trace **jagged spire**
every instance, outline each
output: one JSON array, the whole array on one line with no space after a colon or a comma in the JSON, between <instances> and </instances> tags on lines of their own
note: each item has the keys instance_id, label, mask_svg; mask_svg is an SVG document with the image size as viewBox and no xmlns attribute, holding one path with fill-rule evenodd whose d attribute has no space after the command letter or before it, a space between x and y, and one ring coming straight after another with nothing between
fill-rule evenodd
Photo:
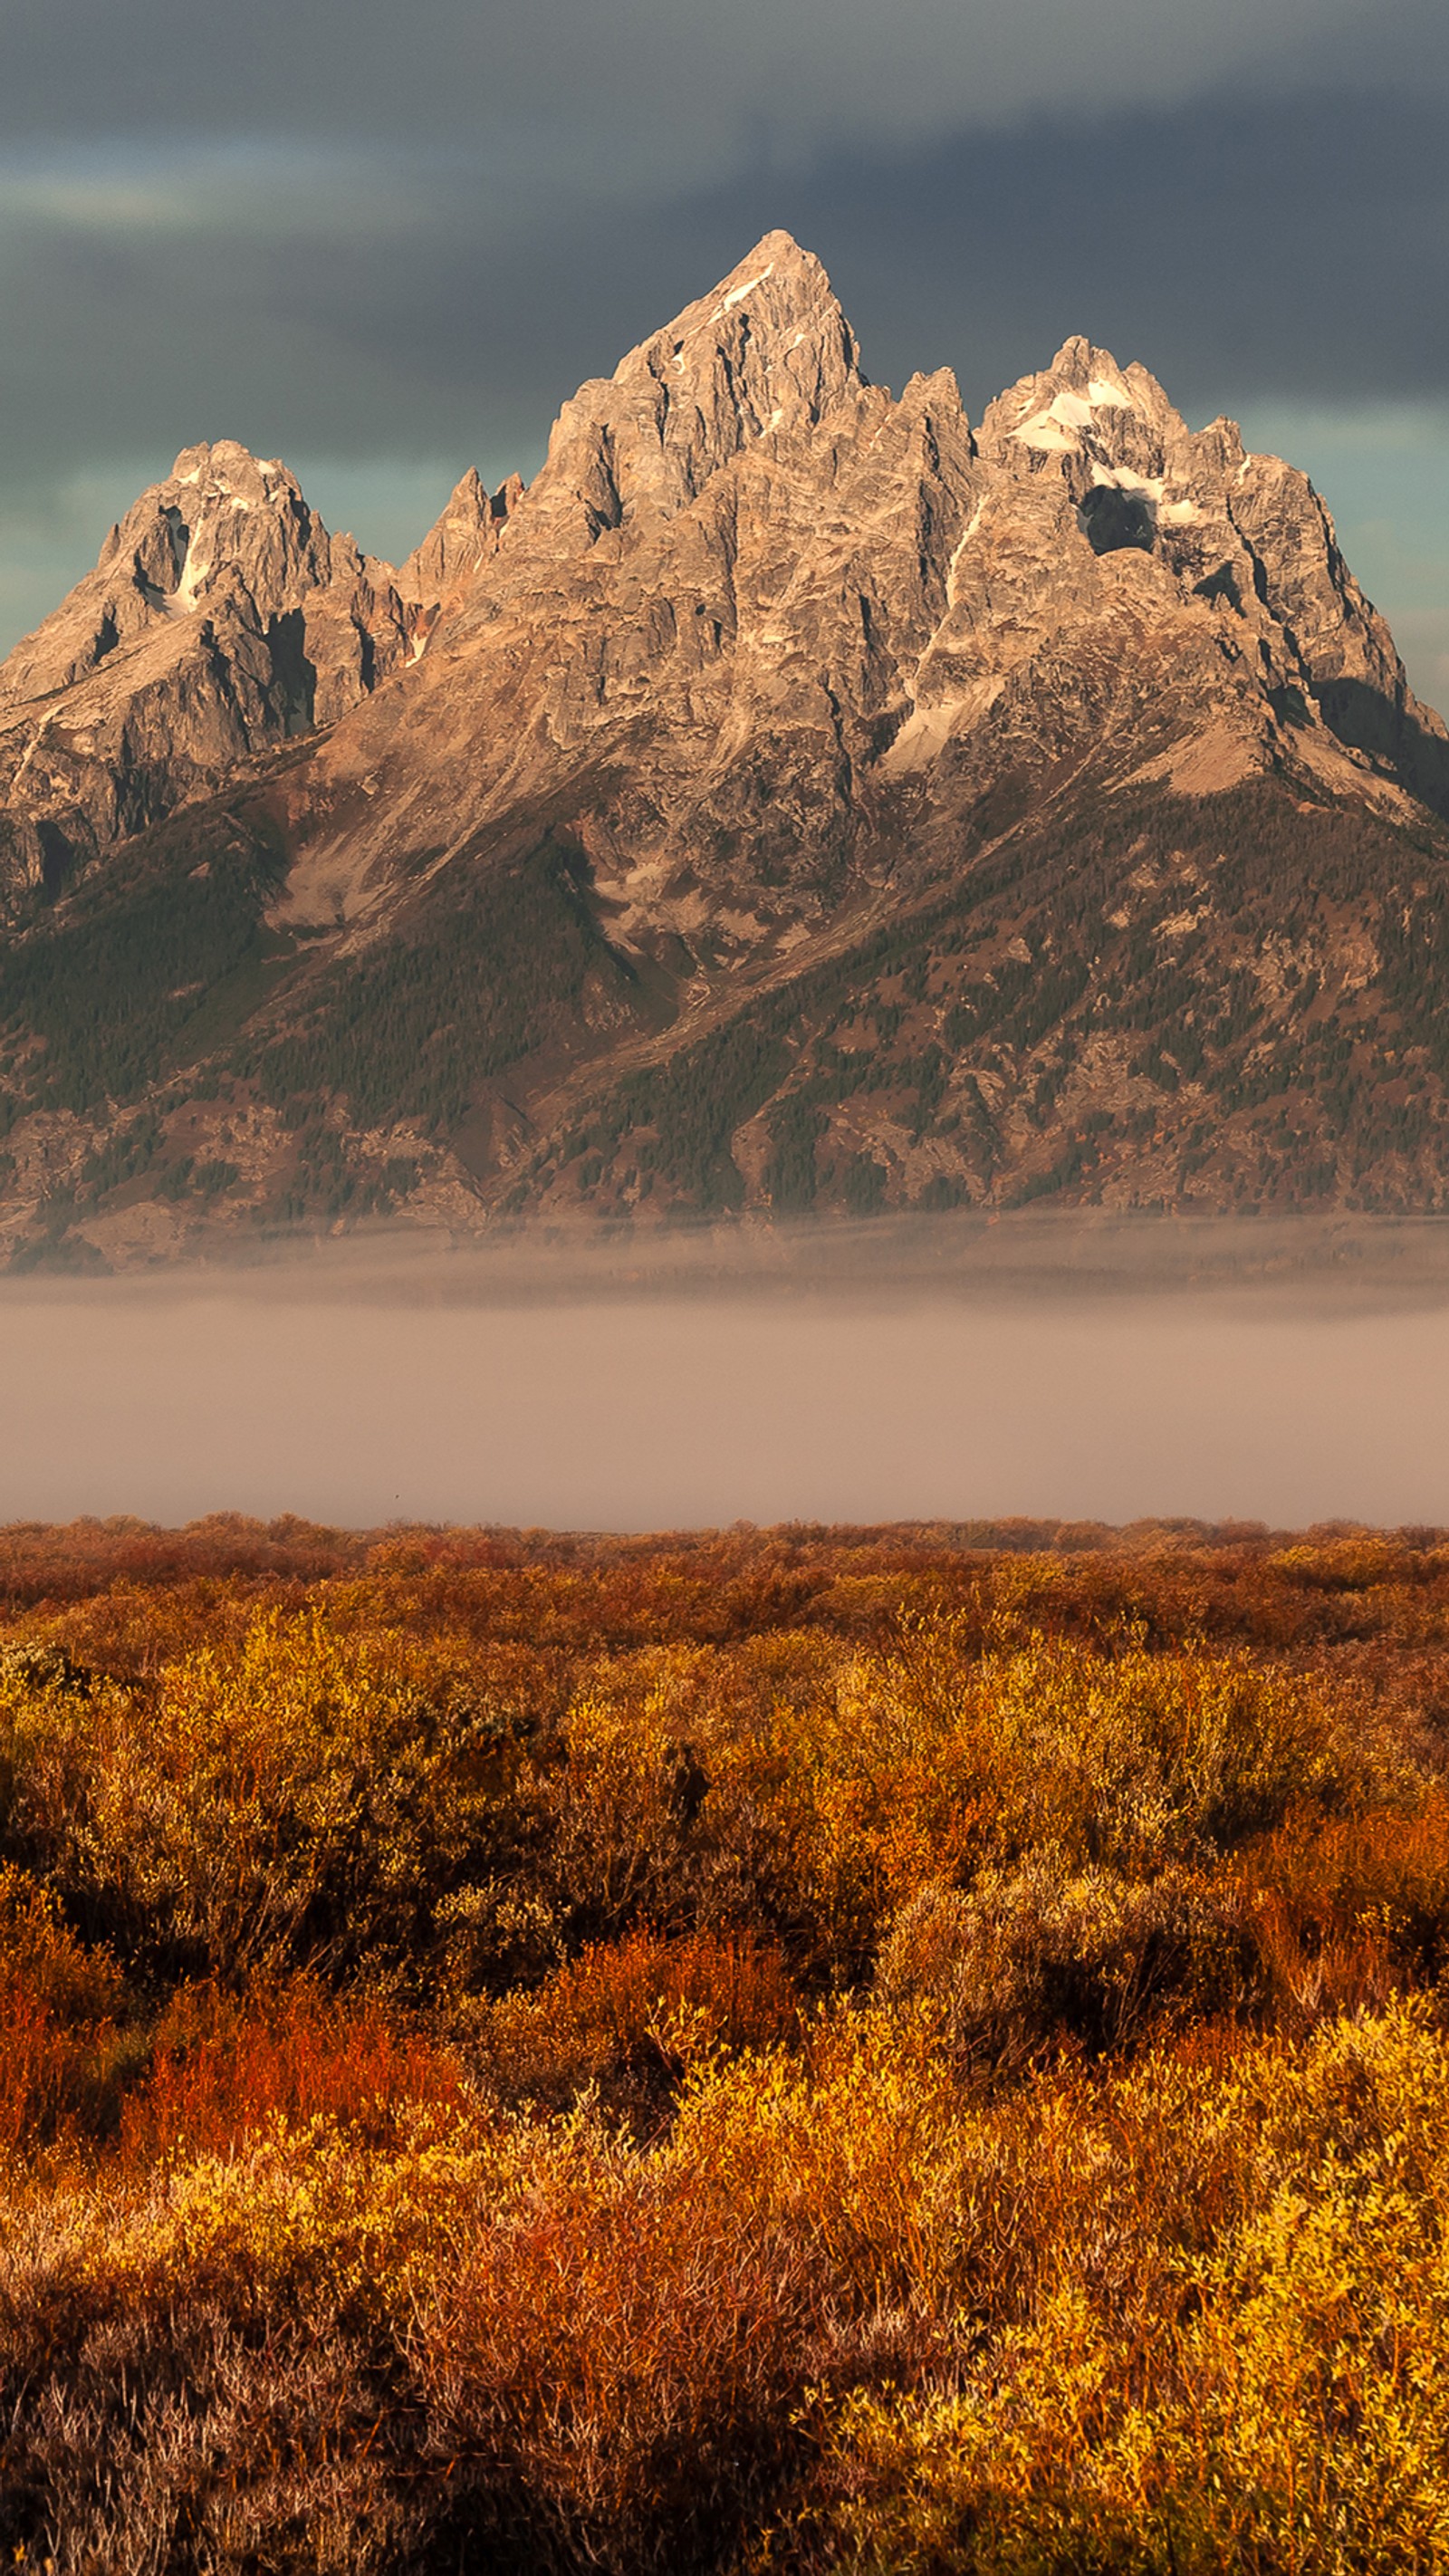
<instances>
[{"instance_id":1,"label":"jagged spire","mask_svg":"<svg viewBox=\"0 0 1449 2576\"><path fill-rule=\"evenodd\" d=\"M752 440L771 433L806 430L865 391L855 337L819 260L782 231L769 232L713 289L628 353L609 379L588 381L559 415L544 470L526 498L529 517L565 521L589 540L627 521L670 516L691 502L718 469Z\"/></svg>"},{"instance_id":2,"label":"jagged spire","mask_svg":"<svg viewBox=\"0 0 1449 2576\"><path fill-rule=\"evenodd\" d=\"M768 232L710 294L696 301L623 361L613 381L623 386L643 368L669 382L671 374L692 390L704 380L711 389L722 357L727 360L742 419L759 428L778 425L781 416L814 420L862 385L857 342L820 261L783 230Z\"/></svg>"},{"instance_id":3,"label":"jagged spire","mask_svg":"<svg viewBox=\"0 0 1449 2576\"><path fill-rule=\"evenodd\" d=\"M118 649L170 621L192 619L241 595L262 621L282 614L338 577L358 572L362 561L351 538L334 539L307 504L295 477L276 460L259 460L238 441L199 442L181 451L168 476L142 493L105 540L96 566L0 667L0 699L24 700L84 677Z\"/></svg>"},{"instance_id":4,"label":"jagged spire","mask_svg":"<svg viewBox=\"0 0 1449 2576\"><path fill-rule=\"evenodd\" d=\"M1161 480L1186 460L1191 441L1187 427L1154 377L1137 362L1122 368L1110 351L1074 334L1063 343L1047 369L1020 379L987 408L980 431L982 450L1013 470L1037 472L1046 460L1056 458L1075 489L1125 476Z\"/></svg>"},{"instance_id":5,"label":"jagged spire","mask_svg":"<svg viewBox=\"0 0 1449 2576\"><path fill-rule=\"evenodd\" d=\"M458 482L437 521L400 568L396 581L404 599L423 601L434 607L448 599L496 550L500 535L523 492L521 479L513 474L491 495L475 468L470 467Z\"/></svg>"}]
</instances>

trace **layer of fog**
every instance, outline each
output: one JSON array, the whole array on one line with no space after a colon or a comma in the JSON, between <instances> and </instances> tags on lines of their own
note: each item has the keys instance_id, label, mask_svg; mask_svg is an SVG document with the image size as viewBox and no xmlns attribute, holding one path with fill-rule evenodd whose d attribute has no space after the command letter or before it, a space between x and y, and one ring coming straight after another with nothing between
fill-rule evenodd
<instances>
[{"instance_id":1,"label":"layer of fog","mask_svg":"<svg viewBox=\"0 0 1449 2576\"><path fill-rule=\"evenodd\" d=\"M218 1507L372 1524L398 1518L617 1529L779 1520L1002 1516L1258 1518L1283 1527L1332 1516L1386 1523L1449 1522L1449 1227L938 1223L580 1247L528 1240L485 1256L396 1241L292 1253L257 1264L87 1281L10 1279L0 1293L0 1519L130 1512L173 1523Z\"/></svg>"}]
</instances>

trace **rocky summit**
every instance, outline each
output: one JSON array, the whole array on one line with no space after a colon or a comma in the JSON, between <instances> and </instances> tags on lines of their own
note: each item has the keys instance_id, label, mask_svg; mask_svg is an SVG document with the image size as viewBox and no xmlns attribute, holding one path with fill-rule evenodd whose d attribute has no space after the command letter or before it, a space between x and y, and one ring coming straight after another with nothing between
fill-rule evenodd
<instances>
[{"instance_id":1,"label":"rocky summit","mask_svg":"<svg viewBox=\"0 0 1449 2576\"><path fill-rule=\"evenodd\" d=\"M1147 371L1077 338L970 424L950 371L915 377L898 397L872 384L819 261L772 233L720 285L565 404L537 479L491 493L470 473L399 571L325 530L287 470L226 442L189 449L108 537L96 568L0 668L1 1251L14 1264L155 1261L292 1223L328 1229L391 1213L467 1233L525 1217L635 1222L1063 1202L1126 1208L1440 1210L1449 1205L1449 734L1411 694L1389 630L1355 583L1309 479L1218 420L1192 432Z\"/></svg>"}]
</instances>

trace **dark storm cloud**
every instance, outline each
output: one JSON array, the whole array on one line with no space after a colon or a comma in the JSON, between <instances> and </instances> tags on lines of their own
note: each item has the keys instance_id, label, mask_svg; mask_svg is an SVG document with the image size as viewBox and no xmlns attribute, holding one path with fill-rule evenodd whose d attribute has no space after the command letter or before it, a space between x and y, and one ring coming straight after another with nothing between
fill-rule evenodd
<instances>
[{"instance_id":1,"label":"dark storm cloud","mask_svg":"<svg viewBox=\"0 0 1449 2576\"><path fill-rule=\"evenodd\" d=\"M238 149L220 163L189 153L1 174L0 471L14 484L120 455L168 457L195 436L233 434L266 452L448 456L504 464L536 445L560 399L729 268L763 229L782 222L823 255L861 336L868 372L897 386L914 367L955 364L972 409L1078 329L1153 367L1188 411L1287 397L1346 405L1449 395L1449 165L1437 103L1404 97L1325 94L1294 100L1229 100L942 137L928 146L836 150L795 167L754 166L702 189L553 191L543 204L457 156L337 153L299 167L279 150Z\"/></svg>"},{"instance_id":2,"label":"dark storm cloud","mask_svg":"<svg viewBox=\"0 0 1449 2576\"><path fill-rule=\"evenodd\" d=\"M0 128L17 136L181 132L333 136L569 133L590 158L607 157L611 136L632 153L647 132L656 168L741 114L767 117L783 136L846 127L931 131L962 117L977 122L1039 104L1168 98L1234 73L1284 76L1306 49L1352 46L1359 14L1350 0L1018 0L892 0L716 0L711 8L680 8L677 0L220 0L8 0L0 27Z\"/></svg>"},{"instance_id":3,"label":"dark storm cloud","mask_svg":"<svg viewBox=\"0 0 1449 2576\"><path fill-rule=\"evenodd\" d=\"M835 283L869 332L869 353L889 381L922 363L955 362L973 409L1077 330L1152 366L1189 411L1225 398L1303 398L1333 403L1441 397L1449 390L1449 161L1439 103L1399 96L1323 94L1296 101L1217 100L1178 109L946 139L927 152L833 157L775 192L786 222L810 239L830 240ZM707 212L722 237L737 238L758 192L724 191Z\"/></svg>"}]
</instances>

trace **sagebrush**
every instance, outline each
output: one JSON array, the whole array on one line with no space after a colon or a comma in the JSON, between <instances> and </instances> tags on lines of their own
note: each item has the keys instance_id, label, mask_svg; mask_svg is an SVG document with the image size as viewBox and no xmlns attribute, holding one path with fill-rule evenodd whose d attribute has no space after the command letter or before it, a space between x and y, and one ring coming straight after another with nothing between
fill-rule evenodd
<instances>
[{"instance_id":1,"label":"sagebrush","mask_svg":"<svg viewBox=\"0 0 1449 2576\"><path fill-rule=\"evenodd\" d=\"M349 1534L221 1519L172 1534L125 1522L0 1532L0 2396L0 2549L55 2575L500 2570L903 2576L1420 2570L1449 2564L1449 1552L1437 1531L798 1530L620 1542L458 1531Z\"/></svg>"}]
</instances>

